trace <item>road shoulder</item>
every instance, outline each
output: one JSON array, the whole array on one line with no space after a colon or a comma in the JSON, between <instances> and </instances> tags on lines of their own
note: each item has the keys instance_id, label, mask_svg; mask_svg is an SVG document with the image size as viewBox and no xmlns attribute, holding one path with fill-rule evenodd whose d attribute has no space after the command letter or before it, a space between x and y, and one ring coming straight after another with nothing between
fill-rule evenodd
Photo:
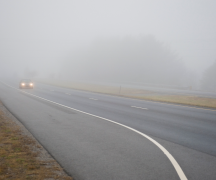
<instances>
[{"instance_id":1,"label":"road shoulder","mask_svg":"<svg viewBox=\"0 0 216 180\"><path fill-rule=\"evenodd\" d=\"M25 179L44 179L69 180L73 178L66 174L66 173L56 161L40 144L24 126L8 111L4 105L0 101L0 132L1 136L0 141L0 180L8 178Z\"/></svg>"}]
</instances>

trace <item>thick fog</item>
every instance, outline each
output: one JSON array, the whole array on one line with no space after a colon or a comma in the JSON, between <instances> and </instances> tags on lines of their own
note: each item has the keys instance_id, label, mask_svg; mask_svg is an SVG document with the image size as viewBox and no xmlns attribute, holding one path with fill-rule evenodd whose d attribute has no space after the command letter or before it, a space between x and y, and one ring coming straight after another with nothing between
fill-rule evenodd
<instances>
[{"instance_id":1,"label":"thick fog","mask_svg":"<svg viewBox=\"0 0 216 180\"><path fill-rule=\"evenodd\" d=\"M140 0L114 0L104 1L94 0L90 1L56 0L18 1L14 0L6 1L1 0L0 3L0 76L6 76L24 78L49 78L63 80L95 82L113 82L117 83L126 82L136 82L140 83L188 87L200 88L208 90L214 89L209 84L214 78L215 73L208 73L209 69L214 72L216 57L216 1L212 0L199 0L193 1L183 0L179 1L167 0L150 0L146 1Z\"/></svg>"}]
</instances>

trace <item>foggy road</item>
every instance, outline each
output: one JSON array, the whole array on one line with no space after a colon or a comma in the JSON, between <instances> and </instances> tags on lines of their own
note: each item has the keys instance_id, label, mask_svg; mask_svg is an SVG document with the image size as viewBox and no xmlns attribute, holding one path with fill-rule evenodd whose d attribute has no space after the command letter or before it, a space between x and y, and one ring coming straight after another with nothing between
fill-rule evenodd
<instances>
[{"instance_id":1,"label":"foggy road","mask_svg":"<svg viewBox=\"0 0 216 180\"><path fill-rule=\"evenodd\" d=\"M205 1L201 0L191 1L150 0L144 1L140 0L80 1L64 0L38 1L0 1L0 99L4 104L24 125L75 180L106 180L174 179L209 179L216 179L216 110L212 109L126 98L124 96L151 99L161 99L165 98L167 102L182 102L216 108L216 16L216 1ZM63 88L37 83L34 89L18 90L18 84L23 79L28 79L73 87L100 92L106 92L110 94L121 94L123 97ZM6 174L15 172L6 164Z\"/></svg>"},{"instance_id":2,"label":"foggy road","mask_svg":"<svg viewBox=\"0 0 216 180\"><path fill-rule=\"evenodd\" d=\"M166 156L155 145L145 138L116 125L109 124L103 120L99 119L47 103L14 90L1 84L0 98L5 104L10 109L53 156L57 159L67 172L73 175L79 179L169 179L179 179L177 174ZM23 90L46 99L89 113L121 123L148 135L165 147L176 160L179 164L188 179L216 179L215 169L216 163L216 134L215 130L216 126L216 111L209 109L195 108L130 99L94 93L61 88L41 84L37 84L34 90ZM15 82L9 84L16 88Z\"/></svg>"}]
</instances>

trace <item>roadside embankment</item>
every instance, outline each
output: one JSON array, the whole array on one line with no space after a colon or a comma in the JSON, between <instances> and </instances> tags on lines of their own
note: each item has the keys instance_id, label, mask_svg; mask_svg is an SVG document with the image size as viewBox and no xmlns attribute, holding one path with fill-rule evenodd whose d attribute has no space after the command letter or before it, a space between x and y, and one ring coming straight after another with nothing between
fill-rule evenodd
<instances>
[{"instance_id":1,"label":"roadside embankment","mask_svg":"<svg viewBox=\"0 0 216 180\"><path fill-rule=\"evenodd\" d=\"M203 107L216 109L216 99L212 98L187 95L181 95L165 94L158 92L141 89L118 86L103 85L88 83L76 83L67 81L51 80L47 80L42 79L38 80L35 80L41 83L52 85L60 87L68 88L87 91L99 93L109 94L113 95L126 97L140 99L154 101L179 104L193 106Z\"/></svg>"},{"instance_id":2,"label":"roadside embankment","mask_svg":"<svg viewBox=\"0 0 216 180\"><path fill-rule=\"evenodd\" d=\"M0 101L0 180L11 179L21 180L25 179L46 180L72 180L72 177L68 176L60 166L34 138L30 133L3 105Z\"/></svg>"}]
</instances>

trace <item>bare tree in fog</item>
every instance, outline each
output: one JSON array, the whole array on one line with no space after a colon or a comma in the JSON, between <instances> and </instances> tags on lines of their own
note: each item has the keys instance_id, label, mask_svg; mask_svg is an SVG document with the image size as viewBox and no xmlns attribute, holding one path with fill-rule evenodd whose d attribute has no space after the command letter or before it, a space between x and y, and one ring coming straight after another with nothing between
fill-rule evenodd
<instances>
[{"instance_id":1,"label":"bare tree in fog","mask_svg":"<svg viewBox=\"0 0 216 180\"><path fill-rule=\"evenodd\" d=\"M115 38L107 40L102 40L95 42L92 46L81 49L78 51L73 53L72 58L65 63L62 70L63 74L70 79L74 79L103 82L133 82L157 84L181 86L185 86L188 85L189 73L182 62L181 64L179 57L175 53L151 36L146 36L139 38L134 38L130 37L119 39L120 38Z\"/></svg>"},{"instance_id":2,"label":"bare tree in fog","mask_svg":"<svg viewBox=\"0 0 216 180\"><path fill-rule=\"evenodd\" d=\"M201 83L202 89L208 91L212 91L216 92L216 59L214 63L212 66L211 66L204 72L203 77Z\"/></svg>"}]
</instances>

